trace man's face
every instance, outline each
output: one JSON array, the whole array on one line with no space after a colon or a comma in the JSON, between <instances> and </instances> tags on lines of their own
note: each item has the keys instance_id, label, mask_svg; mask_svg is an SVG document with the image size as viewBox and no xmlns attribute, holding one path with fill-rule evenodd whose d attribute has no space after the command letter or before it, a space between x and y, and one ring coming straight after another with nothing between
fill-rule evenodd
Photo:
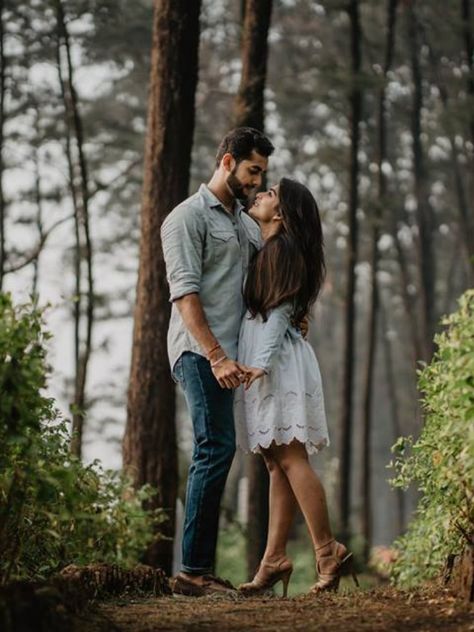
<instances>
[{"instance_id":1,"label":"man's face","mask_svg":"<svg viewBox=\"0 0 474 632\"><path fill-rule=\"evenodd\" d=\"M235 166L228 175L226 183L233 196L241 201L246 202L257 190L261 186L263 176L267 169L268 163L268 158L262 156L254 150L249 158L243 160Z\"/></svg>"}]
</instances>

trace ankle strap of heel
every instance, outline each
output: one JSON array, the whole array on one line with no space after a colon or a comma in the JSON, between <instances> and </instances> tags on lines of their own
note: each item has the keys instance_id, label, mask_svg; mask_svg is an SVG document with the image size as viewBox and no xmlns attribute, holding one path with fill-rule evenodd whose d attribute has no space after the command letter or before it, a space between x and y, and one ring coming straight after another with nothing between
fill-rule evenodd
<instances>
[{"instance_id":1,"label":"ankle strap of heel","mask_svg":"<svg viewBox=\"0 0 474 632\"><path fill-rule=\"evenodd\" d=\"M316 552L324 548L333 542L337 541L335 540L337 539L333 538L327 542L323 545L317 548L315 548L315 552Z\"/></svg>"}]
</instances>

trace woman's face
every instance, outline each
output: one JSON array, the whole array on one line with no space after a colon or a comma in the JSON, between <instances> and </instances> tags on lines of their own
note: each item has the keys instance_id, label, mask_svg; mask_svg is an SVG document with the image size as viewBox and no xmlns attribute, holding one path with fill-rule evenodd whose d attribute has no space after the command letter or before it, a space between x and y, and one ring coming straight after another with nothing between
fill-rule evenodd
<instances>
[{"instance_id":1,"label":"woman's face","mask_svg":"<svg viewBox=\"0 0 474 632\"><path fill-rule=\"evenodd\" d=\"M270 223L279 217L279 210L278 185L276 185L271 187L268 191L258 193L253 204L249 209L249 215L254 219L260 223Z\"/></svg>"}]
</instances>

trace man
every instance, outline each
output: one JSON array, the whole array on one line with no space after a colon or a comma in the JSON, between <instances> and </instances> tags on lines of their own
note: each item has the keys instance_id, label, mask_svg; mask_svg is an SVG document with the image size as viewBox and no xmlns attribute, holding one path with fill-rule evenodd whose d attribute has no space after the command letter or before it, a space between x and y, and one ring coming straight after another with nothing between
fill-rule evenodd
<instances>
[{"instance_id":1,"label":"man","mask_svg":"<svg viewBox=\"0 0 474 632\"><path fill-rule=\"evenodd\" d=\"M257 225L244 211L243 204L260 186L274 147L265 135L252 128L237 128L226 135L218 148L215 171L207 186L202 184L198 192L176 207L162 225L161 234L172 308L168 337L168 351L173 378L181 384L184 391L194 430L194 448L188 476L182 549L182 569L174 581L173 592L193 596L232 591L232 584L213 575L218 527L220 500L235 451L233 408L233 389L238 387L246 370L236 361L239 330L244 311L242 288L249 261L260 245L260 233Z\"/></svg>"}]
</instances>

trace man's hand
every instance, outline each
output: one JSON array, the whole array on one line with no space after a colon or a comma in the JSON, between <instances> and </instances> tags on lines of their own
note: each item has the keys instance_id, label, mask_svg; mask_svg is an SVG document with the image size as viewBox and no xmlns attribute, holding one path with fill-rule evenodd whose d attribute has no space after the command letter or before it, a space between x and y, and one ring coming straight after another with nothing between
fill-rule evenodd
<instances>
[{"instance_id":1,"label":"man's hand","mask_svg":"<svg viewBox=\"0 0 474 632\"><path fill-rule=\"evenodd\" d=\"M245 378L244 380L245 390L248 390L253 383L255 381L265 375L265 371L261 368L249 367L245 367Z\"/></svg>"},{"instance_id":2,"label":"man's hand","mask_svg":"<svg viewBox=\"0 0 474 632\"><path fill-rule=\"evenodd\" d=\"M239 387L246 374L246 367L244 367L235 361L227 358L212 369L214 375L222 388L226 388L231 389Z\"/></svg>"}]
</instances>

